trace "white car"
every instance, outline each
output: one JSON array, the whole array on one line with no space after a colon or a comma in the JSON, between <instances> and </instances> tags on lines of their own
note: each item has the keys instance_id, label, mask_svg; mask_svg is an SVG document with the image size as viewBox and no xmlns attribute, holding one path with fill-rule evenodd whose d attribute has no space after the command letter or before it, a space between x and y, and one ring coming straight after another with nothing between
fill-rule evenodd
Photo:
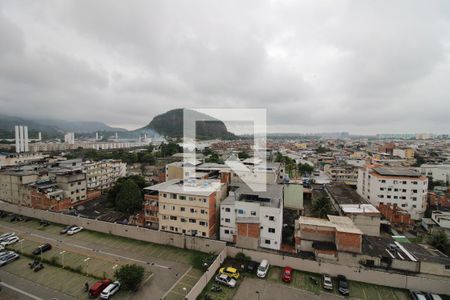
<instances>
[{"instance_id":1,"label":"white car","mask_svg":"<svg viewBox=\"0 0 450 300\"><path fill-rule=\"evenodd\" d=\"M261 278L265 278L266 277L270 266L268 260L264 259L264 261L263 259L257 269L257 277Z\"/></svg>"},{"instance_id":2,"label":"white car","mask_svg":"<svg viewBox=\"0 0 450 300\"><path fill-rule=\"evenodd\" d=\"M4 247L7 245L10 245L15 243L19 241L19 237L15 236L10 236L12 237L9 237L0 242L0 245Z\"/></svg>"},{"instance_id":3,"label":"white car","mask_svg":"<svg viewBox=\"0 0 450 300\"><path fill-rule=\"evenodd\" d=\"M323 274L323 288L327 290L333 290L333 285L332 281L331 276L327 274Z\"/></svg>"},{"instance_id":4,"label":"white car","mask_svg":"<svg viewBox=\"0 0 450 300\"><path fill-rule=\"evenodd\" d=\"M20 255L14 252L11 251L1 257L0 260L0 266L3 266L19 258L20 256Z\"/></svg>"},{"instance_id":5,"label":"white car","mask_svg":"<svg viewBox=\"0 0 450 300\"><path fill-rule=\"evenodd\" d=\"M120 287L120 283L119 281L115 281L107 286L101 293L100 296L101 299L110 299L113 295L119 291Z\"/></svg>"},{"instance_id":6,"label":"white car","mask_svg":"<svg viewBox=\"0 0 450 300\"><path fill-rule=\"evenodd\" d=\"M73 227L67 231L68 236L69 235L72 235L77 233L81 231L84 228L82 227L75 226Z\"/></svg>"},{"instance_id":7,"label":"white car","mask_svg":"<svg viewBox=\"0 0 450 300\"><path fill-rule=\"evenodd\" d=\"M225 285L231 287L235 287L236 285L236 280L225 274L218 274L217 276L216 274L215 281L217 282Z\"/></svg>"},{"instance_id":8,"label":"white car","mask_svg":"<svg viewBox=\"0 0 450 300\"><path fill-rule=\"evenodd\" d=\"M0 240L3 239L13 236L17 235L16 234L15 232L8 232L10 233L5 233L1 235L0 236Z\"/></svg>"}]
</instances>

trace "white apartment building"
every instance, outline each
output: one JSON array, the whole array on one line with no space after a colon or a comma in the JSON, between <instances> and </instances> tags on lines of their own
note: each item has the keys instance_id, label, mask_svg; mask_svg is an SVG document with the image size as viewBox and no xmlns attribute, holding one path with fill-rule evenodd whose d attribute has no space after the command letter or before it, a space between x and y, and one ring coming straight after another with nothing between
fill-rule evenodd
<instances>
[{"instance_id":1,"label":"white apartment building","mask_svg":"<svg viewBox=\"0 0 450 300\"><path fill-rule=\"evenodd\" d=\"M255 249L259 247L279 250L281 245L282 237L283 215L283 185L272 184L267 186L267 192L255 192L245 185L233 186L229 196L220 204L220 239L224 241L236 243L238 247Z\"/></svg>"},{"instance_id":2,"label":"white apartment building","mask_svg":"<svg viewBox=\"0 0 450 300\"><path fill-rule=\"evenodd\" d=\"M448 163L447 165L443 164L437 165L428 164L424 164L417 168L417 169L421 174L433 179L433 181L442 181L446 183L450 183L450 166Z\"/></svg>"},{"instance_id":3,"label":"white apartment building","mask_svg":"<svg viewBox=\"0 0 450 300\"><path fill-rule=\"evenodd\" d=\"M395 204L408 212L413 220L419 220L422 218L427 206L428 178L422 175L413 169L407 168L395 168L370 165L358 170L358 179L357 190L358 194L376 206L380 203L391 204Z\"/></svg>"},{"instance_id":4,"label":"white apartment building","mask_svg":"<svg viewBox=\"0 0 450 300\"><path fill-rule=\"evenodd\" d=\"M120 160L114 160L111 159L107 160L87 162L83 165L86 173L87 185L87 189L101 189L101 190L110 188L119 178L126 176L127 168L126 164Z\"/></svg>"},{"instance_id":5,"label":"white apartment building","mask_svg":"<svg viewBox=\"0 0 450 300\"><path fill-rule=\"evenodd\" d=\"M149 197L145 198L144 208L146 220L154 223L159 222L159 229L171 232L210 238L216 237L218 229L218 213L220 201L225 197L227 186L218 180L202 180L190 179L186 181L178 179L173 180L147 187L143 190ZM153 212L157 214L157 219L149 219L154 216Z\"/></svg>"}]
</instances>

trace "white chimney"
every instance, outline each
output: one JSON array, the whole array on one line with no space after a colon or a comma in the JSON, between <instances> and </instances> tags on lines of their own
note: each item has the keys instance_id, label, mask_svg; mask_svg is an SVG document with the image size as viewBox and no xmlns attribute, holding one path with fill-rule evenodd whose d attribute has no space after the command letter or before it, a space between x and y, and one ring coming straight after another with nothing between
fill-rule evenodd
<instances>
[{"instance_id":1,"label":"white chimney","mask_svg":"<svg viewBox=\"0 0 450 300\"><path fill-rule=\"evenodd\" d=\"M17 124L15 127L15 142L16 152L18 153L22 152L20 150L20 140L19 131L19 127Z\"/></svg>"},{"instance_id":2,"label":"white chimney","mask_svg":"<svg viewBox=\"0 0 450 300\"><path fill-rule=\"evenodd\" d=\"M28 131L28 127L26 126L24 126L24 150L25 152L29 152L29 148Z\"/></svg>"}]
</instances>

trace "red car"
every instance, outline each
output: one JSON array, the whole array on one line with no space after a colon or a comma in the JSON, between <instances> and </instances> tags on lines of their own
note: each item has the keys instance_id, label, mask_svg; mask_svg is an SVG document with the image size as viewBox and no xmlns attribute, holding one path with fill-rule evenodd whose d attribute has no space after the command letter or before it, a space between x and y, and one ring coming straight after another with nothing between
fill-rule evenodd
<instances>
[{"instance_id":1,"label":"red car","mask_svg":"<svg viewBox=\"0 0 450 300\"><path fill-rule=\"evenodd\" d=\"M283 270L281 276L282 281L287 282L285 283L290 283L292 279L293 268L286 266Z\"/></svg>"},{"instance_id":2,"label":"red car","mask_svg":"<svg viewBox=\"0 0 450 300\"><path fill-rule=\"evenodd\" d=\"M94 298L98 297L101 293L112 281L109 279L104 279L93 284L89 290L89 296L93 298Z\"/></svg>"}]
</instances>

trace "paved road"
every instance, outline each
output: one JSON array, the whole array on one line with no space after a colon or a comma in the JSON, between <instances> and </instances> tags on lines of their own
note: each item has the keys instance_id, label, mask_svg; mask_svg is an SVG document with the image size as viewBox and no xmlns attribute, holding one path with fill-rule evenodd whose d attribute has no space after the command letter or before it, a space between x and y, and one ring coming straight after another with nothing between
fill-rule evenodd
<instances>
[{"instance_id":1,"label":"paved road","mask_svg":"<svg viewBox=\"0 0 450 300\"><path fill-rule=\"evenodd\" d=\"M267 280L263 280L251 278L245 278L241 284L233 299L238 300L269 300L273 299L286 300L296 299L313 300L342 300L343 298L338 296L326 293L321 293L320 295L316 295L304 290L299 289L280 284L270 282ZM258 298L257 290L260 293Z\"/></svg>"},{"instance_id":2,"label":"paved road","mask_svg":"<svg viewBox=\"0 0 450 300\"><path fill-rule=\"evenodd\" d=\"M4 271L0 269L0 278L1 280L0 284L2 289L0 292L0 299L23 300L49 300L55 298L59 300L76 300L76 299L67 295L27 280Z\"/></svg>"},{"instance_id":3,"label":"paved road","mask_svg":"<svg viewBox=\"0 0 450 300\"><path fill-rule=\"evenodd\" d=\"M153 272L155 274L142 289L142 291L136 294L136 299L148 299L148 294L153 299L160 299L172 286L179 278L183 274L188 270L189 265L164 259L147 256L142 256L129 251L114 248L102 243L89 242L77 239L76 235L72 236L68 236L50 233L44 231L34 230L19 223L15 223L13 228L8 224L0 223L0 226L6 230L15 232L23 238L40 242L50 242L53 246L61 249L95 257L117 261L124 260L142 265Z\"/></svg>"}]
</instances>

